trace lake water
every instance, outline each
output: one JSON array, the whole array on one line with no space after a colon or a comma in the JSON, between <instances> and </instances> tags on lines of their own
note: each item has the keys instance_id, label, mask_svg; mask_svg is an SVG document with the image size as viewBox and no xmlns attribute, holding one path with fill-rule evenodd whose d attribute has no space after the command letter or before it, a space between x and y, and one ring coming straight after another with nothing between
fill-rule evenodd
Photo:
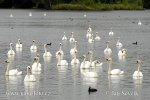
<instances>
[{"instance_id":1,"label":"lake water","mask_svg":"<svg viewBox=\"0 0 150 100\"><path fill-rule=\"evenodd\" d=\"M29 100L33 99L40 100L96 100L102 99L103 100L128 100L126 99L135 100L147 100L150 96L150 68L149 64L150 60L150 10L140 11L112 11L90 12L86 12L87 18L83 16L85 12L81 11L46 11L47 15L44 17L43 15L45 11L39 10L8 10L2 9L0 12L0 81L0 100ZM74 32L75 37L77 41L77 48L78 52L77 59L78 57L81 63L83 60L82 55L86 53L86 55L91 48L93 51L94 59L99 58L103 63L102 67L97 70L99 76L96 78L90 78L83 75L83 71L80 69L80 65L75 66L71 66L70 61L71 63L70 49L72 48L72 44L68 41L64 42L63 43L61 39L64 34L62 32L66 32L67 37L70 38L71 36L70 32ZM30 47L32 44L32 40L36 40L36 44L38 48L37 52L40 56L40 62L42 65L42 70L40 74L36 75L37 82L32 82L24 83L24 78L26 74L26 67L33 64L33 58L35 55L30 52ZM15 51L15 44L18 38L20 38L23 44L23 48L22 52L16 52L14 59L12 57L11 68L17 68L24 73L20 76L5 76L6 66L4 62L7 58L7 53L9 49L9 43L12 42L13 44L13 48ZM121 69L125 72L123 76L110 77L107 73L107 66L103 50L106 48L106 41L110 40L110 46L112 50L112 58L113 62L112 67ZM69 65L64 67L60 66L57 66L57 60L55 56L56 51L59 50L59 45L60 41L63 44L64 58L68 61ZM96 41L92 44L89 44L85 34L89 24L91 25L93 31L94 37L96 32L99 32L101 39L100 41ZM116 48L117 37L120 37L120 41L123 43L123 47L127 49L127 55L125 61L118 60L118 52ZM135 62L136 58L142 60L142 66L141 70L143 74L143 79L135 80L133 79L132 75L137 68ZM43 59L44 48L43 47L44 43L50 43L51 41L52 44L49 49L53 56L47 61ZM98 89L98 92L89 94L88 89L89 86L93 87ZM108 34L111 27L115 35L110 38ZM137 23L138 23L139 18L143 24L139 27ZM132 43L138 41L138 45L133 45ZM29 12L32 12L32 17L29 17ZM8 17L12 12L13 18Z\"/></svg>"}]
</instances>

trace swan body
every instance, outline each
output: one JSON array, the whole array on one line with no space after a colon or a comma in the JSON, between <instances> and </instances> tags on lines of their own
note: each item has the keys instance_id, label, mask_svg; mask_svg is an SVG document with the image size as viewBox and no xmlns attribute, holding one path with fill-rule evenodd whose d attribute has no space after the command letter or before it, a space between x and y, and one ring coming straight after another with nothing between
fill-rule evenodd
<instances>
[{"instance_id":1,"label":"swan body","mask_svg":"<svg viewBox=\"0 0 150 100\"><path fill-rule=\"evenodd\" d=\"M109 33L109 36L113 36L114 34L114 32L112 31L112 27Z\"/></svg>"},{"instance_id":2,"label":"swan body","mask_svg":"<svg viewBox=\"0 0 150 100\"><path fill-rule=\"evenodd\" d=\"M68 64L69 63L65 60L63 60L59 59L57 65L58 66L67 66Z\"/></svg>"},{"instance_id":3,"label":"swan body","mask_svg":"<svg viewBox=\"0 0 150 100\"><path fill-rule=\"evenodd\" d=\"M98 32L96 32L96 35L95 40L98 41L101 39L99 35L98 36Z\"/></svg>"},{"instance_id":4,"label":"swan body","mask_svg":"<svg viewBox=\"0 0 150 100\"><path fill-rule=\"evenodd\" d=\"M143 75L141 71L140 70L141 66L141 62L142 61L138 60L136 62L138 65L137 72L136 70L133 74L133 77L143 77Z\"/></svg>"},{"instance_id":5,"label":"swan body","mask_svg":"<svg viewBox=\"0 0 150 100\"><path fill-rule=\"evenodd\" d=\"M33 43L31 47L30 48L31 53L32 52L36 52L37 50L37 46L35 44L35 40L33 40L32 43Z\"/></svg>"},{"instance_id":6,"label":"swan body","mask_svg":"<svg viewBox=\"0 0 150 100\"><path fill-rule=\"evenodd\" d=\"M98 76L98 74L94 71L88 71L84 69L80 69L81 73L86 77L91 78L97 78Z\"/></svg>"},{"instance_id":7,"label":"swan body","mask_svg":"<svg viewBox=\"0 0 150 100\"><path fill-rule=\"evenodd\" d=\"M30 11L29 13L29 17L32 17L32 13Z\"/></svg>"},{"instance_id":8,"label":"swan body","mask_svg":"<svg viewBox=\"0 0 150 100\"><path fill-rule=\"evenodd\" d=\"M110 58L107 59L109 69L108 67L108 74L111 75L120 75L124 74L124 71L122 71L119 69L115 69L111 70L111 67L112 59Z\"/></svg>"},{"instance_id":9,"label":"swan body","mask_svg":"<svg viewBox=\"0 0 150 100\"><path fill-rule=\"evenodd\" d=\"M24 82L35 82L36 80L35 76L31 74L31 70L29 65L27 68L27 74L24 79Z\"/></svg>"},{"instance_id":10,"label":"swan body","mask_svg":"<svg viewBox=\"0 0 150 100\"><path fill-rule=\"evenodd\" d=\"M71 42L75 42L75 38L74 37L73 32L71 32L71 38L68 40Z\"/></svg>"},{"instance_id":11,"label":"swan body","mask_svg":"<svg viewBox=\"0 0 150 100\"><path fill-rule=\"evenodd\" d=\"M89 43L93 43L94 41L93 36L91 36L88 40Z\"/></svg>"},{"instance_id":12,"label":"swan body","mask_svg":"<svg viewBox=\"0 0 150 100\"><path fill-rule=\"evenodd\" d=\"M11 13L9 17L12 18L13 18L13 14Z\"/></svg>"},{"instance_id":13,"label":"swan body","mask_svg":"<svg viewBox=\"0 0 150 100\"><path fill-rule=\"evenodd\" d=\"M142 24L140 20L139 19L138 25L141 26Z\"/></svg>"},{"instance_id":14,"label":"swan body","mask_svg":"<svg viewBox=\"0 0 150 100\"><path fill-rule=\"evenodd\" d=\"M12 48L12 43L10 43L10 49L7 54L9 56L14 56L15 54L14 50Z\"/></svg>"},{"instance_id":15,"label":"swan body","mask_svg":"<svg viewBox=\"0 0 150 100\"><path fill-rule=\"evenodd\" d=\"M45 54L44 52L43 57L51 57L53 55L51 53L47 51L47 44L44 44L44 48Z\"/></svg>"},{"instance_id":16,"label":"swan body","mask_svg":"<svg viewBox=\"0 0 150 100\"><path fill-rule=\"evenodd\" d=\"M41 64L39 62L39 57L35 57L34 60L34 62L32 66L32 72L40 72L41 70Z\"/></svg>"},{"instance_id":17,"label":"swan body","mask_svg":"<svg viewBox=\"0 0 150 100\"><path fill-rule=\"evenodd\" d=\"M67 39L66 34L65 36L66 33L64 31L64 36L62 38L63 41L66 41Z\"/></svg>"},{"instance_id":18,"label":"swan body","mask_svg":"<svg viewBox=\"0 0 150 100\"><path fill-rule=\"evenodd\" d=\"M47 16L46 12L45 11L43 15L46 16Z\"/></svg>"},{"instance_id":19,"label":"swan body","mask_svg":"<svg viewBox=\"0 0 150 100\"><path fill-rule=\"evenodd\" d=\"M18 42L16 44L16 48L22 48L22 42L21 44L20 39L18 39Z\"/></svg>"},{"instance_id":20,"label":"swan body","mask_svg":"<svg viewBox=\"0 0 150 100\"><path fill-rule=\"evenodd\" d=\"M11 63L7 60L4 62L7 63L7 67L5 75L10 76L17 76L22 74L22 71L18 71L17 69L11 69L11 71L9 67L11 66L9 64Z\"/></svg>"}]
</instances>

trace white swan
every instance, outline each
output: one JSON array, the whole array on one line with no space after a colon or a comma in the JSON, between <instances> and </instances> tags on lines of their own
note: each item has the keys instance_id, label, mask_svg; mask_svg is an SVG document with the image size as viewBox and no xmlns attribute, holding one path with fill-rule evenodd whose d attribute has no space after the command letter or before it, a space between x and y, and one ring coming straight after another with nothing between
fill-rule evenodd
<instances>
[{"instance_id":1,"label":"white swan","mask_svg":"<svg viewBox=\"0 0 150 100\"><path fill-rule=\"evenodd\" d=\"M32 66L32 72L40 72L41 70L41 65L39 61L39 57L37 55L34 59L34 62Z\"/></svg>"},{"instance_id":2,"label":"white swan","mask_svg":"<svg viewBox=\"0 0 150 100\"><path fill-rule=\"evenodd\" d=\"M10 71L10 63L7 59L5 62L7 65L6 71L5 75L10 76L15 76L23 74L22 73L22 71L18 71L17 69L11 69Z\"/></svg>"},{"instance_id":3,"label":"white swan","mask_svg":"<svg viewBox=\"0 0 150 100\"><path fill-rule=\"evenodd\" d=\"M16 44L16 48L22 48L22 44L19 38L18 41Z\"/></svg>"},{"instance_id":4,"label":"white swan","mask_svg":"<svg viewBox=\"0 0 150 100\"><path fill-rule=\"evenodd\" d=\"M60 52L58 54L58 59L57 66L67 66L68 64L69 63L65 60L62 60L64 59L60 56L62 56Z\"/></svg>"},{"instance_id":5,"label":"white swan","mask_svg":"<svg viewBox=\"0 0 150 100\"><path fill-rule=\"evenodd\" d=\"M62 38L63 41L66 41L67 40L66 33L64 31L64 36Z\"/></svg>"},{"instance_id":6,"label":"white swan","mask_svg":"<svg viewBox=\"0 0 150 100\"><path fill-rule=\"evenodd\" d=\"M32 17L32 13L30 11L29 13L29 17Z\"/></svg>"},{"instance_id":7,"label":"white swan","mask_svg":"<svg viewBox=\"0 0 150 100\"><path fill-rule=\"evenodd\" d=\"M138 65L137 72L136 70L133 74L133 78L136 77L134 78L139 77L143 77L143 75L141 71L140 70L141 66L141 62L142 61L138 60L136 62Z\"/></svg>"},{"instance_id":8,"label":"white swan","mask_svg":"<svg viewBox=\"0 0 150 100\"><path fill-rule=\"evenodd\" d=\"M126 56L127 50L123 48L124 49L119 50L118 55L118 56L123 57L121 56Z\"/></svg>"},{"instance_id":9,"label":"white swan","mask_svg":"<svg viewBox=\"0 0 150 100\"><path fill-rule=\"evenodd\" d=\"M88 29L91 34L92 30L92 29L90 25L89 24L89 28Z\"/></svg>"},{"instance_id":10,"label":"white swan","mask_svg":"<svg viewBox=\"0 0 150 100\"><path fill-rule=\"evenodd\" d=\"M93 43L94 42L93 35L90 37L89 37L88 41L89 43Z\"/></svg>"},{"instance_id":11,"label":"white swan","mask_svg":"<svg viewBox=\"0 0 150 100\"><path fill-rule=\"evenodd\" d=\"M24 82L35 82L36 80L35 76L31 74L31 70L30 66L27 66L27 74L24 79Z\"/></svg>"},{"instance_id":12,"label":"white swan","mask_svg":"<svg viewBox=\"0 0 150 100\"><path fill-rule=\"evenodd\" d=\"M98 75L95 71L91 71L86 69L80 69L81 73L86 77L89 78L97 78L98 76Z\"/></svg>"},{"instance_id":13,"label":"white swan","mask_svg":"<svg viewBox=\"0 0 150 100\"><path fill-rule=\"evenodd\" d=\"M44 52L43 57L51 57L53 55L51 53L47 51L47 45L49 44L44 44L44 48L45 54Z\"/></svg>"},{"instance_id":14,"label":"white swan","mask_svg":"<svg viewBox=\"0 0 150 100\"><path fill-rule=\"evenodd\" d=\"M59 57L61 53L61 59L63 59L64 53L62 50L62 44L60 42L60 47L58 51L56 53L56 58L60 58Z\"/></svg>"},{"instance_id":15,"label":"white swan","mask_svg":"<svg viewBox=\"0 0 150 100\"><path fill-rule=\"evenodd\" d=\"M37 46L35 44L35 40L32 41L32 46L30 48L31 53L32 52L36 52L37 50Z\"/></svg>"},{"instance_id":16,"label":"white swan","mask_svg":"<svg viewBox=\"0 0 150 100\"><path fill-rule=\"evenodd\" d=\"M116 47L119 49L121 49L123 45L120 41L120 37L119 36L116 44Z\"/></svg>"},{"instance_id":17,"label":"white swan","mask_svg":"<svg viewBox=\"0 0 150 100\"><path fill-rule=\"evenodd\" d=\"M106 48L104 51L104 53L106 56L110 56L112 53L112 51L109 47L109 42L110 41L106 42L107 47Z\"/></svg>"},{"instance_id":18,"label":"white swan","mask_svg":"<svg viewBox=\"0 0 150 100\"><path fill-rule=\"evenodd\" d=\"M13 18L13 14L11 13L9 17L12 18Z\"/></svg>"},{"instance_id":19,"label":"white swan","mask_svg":"<svg viewBox=\"0 0 150 100\"><path fill-rule=\"evenodd\" d=\"M109 33L109 36L113 36L114 34L114 32L112 31L112 27Z\"/></svg>"},{"instance_id":20,"label":"white swan","mask_svg":"<svg viewBox=\"0 0 150 100\"><path fill-rule=\"evenodd\" d=\"M95 40L98 41L101 39L99 35L98 36L98 32L96 32L96 35Z\"/></svg>"},{"instance_id":21,"label":"white swan","mask_svg":"<svg viewBox=\"0 0 150 100\"><path fill-rule=\"evenodd\" d=\"M106 59L108 64L108 74L111 75L120 75L124 74L124 71L122 71L119 69L113 69L113 71L111 67L112 63L112 59L111 58L107 58L109 59Z\"/></svg>"},{"instance_id":22,"label":"white swan","mask_svg":"<svg viewBox=\"0 0 150 100\"><path fill-rule=\"evenodd\" d=\"M71 55L74 56L76 52L77 53L78 52L77 49L77 41L75 41L74 44L74 48L71 49L70 52Z\"/></svg>"},{"instance_id":23,"label":"white swan","mask_svg":"<svg viewBox=\"0 0 150 100\"><path fill-rule=\"evenodd\" d=\"M86 61L86 55L83 55L83 62L81 62L80 68L82 69L86 69L90 67L90 62L88 61Z\"/></svg>"},{"instance_id":24,"label":"white swan","mask_svg":"<svg viewBox=\"0 0 150 100\"><path fill-rule=\"evenodd\" d=\"M87 30L87 32L86 37L89 38L92 36L92 32L91 34L89 30Z\"/></svg>"},{"instance_id":25,"label":"white swan","mask_svg":"<svg viewBox=\"0 0 150 100\"><path fill-rule=\"evenodd\" d=\"M75 52L74 57L71 62L71 65L75 65L80 63L79 59L77 59L77 52Z\"/></svg>"},{"instance_id":26,"label":"white swan","mask_svg":"<svg viewBox=\"0 0 150 100\"><path fill-rule=\"evenodd\" d=\"M88 17L87 16L85 12L84 14L84 18Z\"/></svg>"},{"instance_id":27,"label":"white swan","mask_svg":"<svg viewBox=\"0 0 150 100\"><path fill-rule=\"evenodd\" d=\"M45 11L43 15L44 15L45 18L47 15Z\"/></svg>"},{"instance_id":28,"label":"white swan","mask_svg":"<svg viewBox=\"0 0 150 100\"><path fill-rule=\"evenodd\" d=\"M14 50L12 48L12 44L14 43L10 43L10 49L7 54L9 56L14 56L15 54Z\"/></svg>"},{"instance_id":29,"label":"white swan","mask_svg":"<svg viewBox=\"0 0 150 100\"><path fill-rule=\"evenodd\" d=\"M71 38L69 40L70 42L74 42L75 41L74 34L73 36L74 32L71 32Z\"/></svg>"},{"instance_id":30,"label":"white swan","mask_svg":"<svg viewBox=\"0 0 150 100\"><path fill-rule=\"evenodd\" d=\"M138 22L139 27L140 26L142 25L142 24L140 20Z\"/></svg>"}]
</instances>

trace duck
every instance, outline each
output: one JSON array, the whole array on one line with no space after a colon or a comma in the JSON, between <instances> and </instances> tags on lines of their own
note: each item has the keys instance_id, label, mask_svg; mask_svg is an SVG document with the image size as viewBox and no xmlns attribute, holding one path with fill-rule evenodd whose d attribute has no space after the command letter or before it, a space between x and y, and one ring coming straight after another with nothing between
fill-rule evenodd
<instances>
[{"instance_id":1,"label":"duck","mask_svg":"<svg viewBox=\"0 0 150 100\"><path fill-rule=\"evenodd\" d=\"M47 51L47 48L48 44L44 44L44 48L45 54L44 52L43 57L51 57L53 55L51 53Z\"/></svg>"},{"instance_id":2,"label":"duck","mask_svg":"<svg viewBox=\"0 0 150 100\"><path fill-rule=\"evenodd\" d=\"M64 31L64 36L62 38L63 41L66 41L67 40L66 33Z\"/></svg>"},{"instance_id":3,"label":"duck","mask_svg":"<svg viewBox=\"0 0 150 100\"><path fill-rule=\"evenodd\" d=\"M30 48L31 53L32 52L36 52L37 50L37 46L35 44L35 40L32 41L32 46Z\"/></svg>"},{"instance_id":4,"label":"duck","mask_svg":"<svg viewBox=\"0 0 150 100\"><path fill-rule=\"evenodd\" d=\"M35 82L36 80L35 76L31 74L31 67L29 66L27 66L27 74L24 79L24 82Z\"/></svg>"},{"instance_id":5,"label":"duck","mask_svg":"<svg viewBox=\"0 0 150 100\"><path fill-rule=\"evenodd\" d=\"M73 36L74 32L71 32L71 38L69 40L70 42L74 42L75 41L74 34Z\"/></svg>"},{"instance_id":6,"label":"duck","mask_svg":"<svg viewBox=\"0 0 150 100\"><path fill-rule=\"evenodd\" d=\"M98 32L96 32L96 35L95 40L98 41L101 39L99 35L98 36Z\"/></svg>"},{"instance_id":7,"label":"duck","mask_svg":"<svg viewBox=\"0 0 150 100\"><path fill-rule=\"evenodd\" d=\"M143 75L141 71L140 72L141 64L141 60L137 60L136 63L138 66L137 65L137 69L133 74L133 78L139 77L143 77Z\"/></svg>"},{"instance_id":8,"label":"duck","mask_svg":"<svg viewBox=\"0 0 150 100\"><path fill-rule=\"evenodd\" d=\"M124 74L124 71L123 71L119 69L113 69L113 71L111 67L112 63L112 58L107 58L106 61L107 59L108 67L108 75L120 75Z\"/></svg>"},{"instance_id":9,"label":"duck","mask_svg":"<svg viewBox=\"0 0 150 100\"><path fill-rule=\"evenodd\" d=\"M11 69L10 71L10 62L11 61L7 60L4 62L7 64L6 68L7 66L5 74L7 76L17 76L22 74L22 71L18 71L18 69Z\"/></svg>"},{"instance_id":10,"label":"duck","mask_svg":"<svg viewBox=\"0 0 150 100\"><path fill-rule=\"evenodd\" d=\"M89 94L92 92L97 92L98 90L94 88L93 87L92 89L90 85L88 90Z\"/></svg>"},{"instance_id":11,"label":"duck","mask_svg":"<svg viewBox=\"0 0 150 100\"><path fill-rule=\"evenodd\" d=\"M133 45L137 45L137 40L136 42L132 43Z\"/></svg>"},{"instance_id":12,"label":"duck","mask_svg":"<svg viewBox=\"0 0 150 100\"><path fill-rule=\"evenodd\" d=\"M9 56L14 56L15 54L14 50L12 48L13 43L10 43L10 49L7 54Z\"/></svg>"}]
</instances>

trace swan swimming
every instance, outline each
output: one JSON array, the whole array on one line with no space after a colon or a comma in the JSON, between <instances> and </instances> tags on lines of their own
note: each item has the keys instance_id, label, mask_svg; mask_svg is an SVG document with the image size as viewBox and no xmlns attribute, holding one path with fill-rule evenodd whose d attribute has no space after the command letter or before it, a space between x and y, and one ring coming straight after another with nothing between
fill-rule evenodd
<instances>
[{"instance_id":1,"label":"swan swimming","mask_svg":"<svg viewBox=\"0 0 150 100\"><path fill-rule=\"evenodd\" d=\"M7 54L9 56L14 56L15 54L14 50L12 48L13 43L10 43L10 49Z\"/></svg>"},{"instance_id":2,"label":"swan swimming","mask_svg":"<svg viewBox=\"0 0 150 100\"><path fill-rule=\"evenodd\" d=\"M119 36L116 44L116 46L119 50L120 49L124 46L123 45L120 41L120 37Z\"/></svg>"},{"instance_id":3,"label":"swan swimming","mask_svg":"<svg viewBox=\"0 0 150 100\"><path fill-rule=\"evenodd\" d=\"M30 11L29 13L29 17L32 17L32 13Z\"/></svg>"},{"instance_id":4,"label":"swan swimming","mask_svg":"<svg viewBox=\"0 0 150 100\"><path fill-rule=\"evenodd\" d=\"M37 56L34 58L34 62L32 66L32 72L40 72L41 70L41 65L39 61L39 56Z\"/></svg>"},{"instance_id":5,"label":"swan swimming","mask_svg":"<svg viewBox=\"0 0 150 100\"><path fill-rule=\"evenodd\" d=\"M35 76L31 74L31 70L30 66L27 66L27 74L24 79L24 82L35 82L36 80Z\"/></svg>"},{"instance_id":6,"label":"swan swimming","mask_svg":"<svg viewBox=\"0 0 150 100\"><path fill-rule=\"evenodd\" d=\"M75 65L80 63L79 59L77 59L77 52L75 52L74 57L71 61L71 65Z\"/></svg>"},{"instance_id":7,"label":"swan swimming","mask_svg":"<svg viewBox=\"0 0 150 100\"><path fill-rule=\"evenodd\" d=\"M69 40L70 42L74 42L75 41L74 34L73 36L74 32L71 32L71 38Z\"/></svg>"},{"instance_id":8,"label":"swan swimming","mask_svg":"<svg viewBox=\"0 0 150 100\"><path fill-rule=\"evenodd\" d=\"M140 72L141 64L141 60L137 60L136 63L138 65L137 68L138 66L137 70L133 73L133 78L136 77L134 78L139 77L143 77L143 75L141 71Z\"/></svg>"},{"instance_id":9,"label":"swan swimming","mask_svg":"<svg viewBox=\"0 0 150 100\"><path fill-rule=\"evenodd\" d=\"M139 27L140 26L142 25L142 24L140 20L138 22Z\"/></svg>"},{"instance_id":10,"label":"swan swimming","mask_svg":"<svg viewBox=\"0 0 150 100\"><path fill-rule=\"evenodd\" d=\"M47 51L47 48L48 44L44 44L44 48L45 54L44 52L43 57L51 57L53 55L51 53Z\"/></svg>"},{"instance_id":11,"label":"swan swimming","mask_svg":"<svg viewBox=\"0 0 150 100\"><path fill-rule=\"evenodd\" d=\"M18 71L17 69L11 69L10 71L10 62L11 61L7 60L5 62L7 65L6 71L5 75L8 76L17 76L22 74L22 71Z\"/></svg>"},{"instance_id":12,"label":"swan swimming","mask_svg":"<svg viewBox=\"0 0 150 100\"><path fill-rule=\"evenodd\" d=\"M32 41L32 46L30 48L31 53L32 52L36 52L37 50L37 46L35 44L35 40Z\"/></svg>"},{"instance_id":13,"label":"swan swimming","mask_svg":"<svg viewBox=\"0 0 150 100\"><path fill-rule=\"evenodd\" d=\"M66 33L64 31L64 36L62 38L63 41L66 41L67 40Z\"/></svg>"},{"instance_id":14,"label":"swan swimming","mask_svg":"<svg viewBox=\"0 0 150 100\"><path fill-rule=\"evenodd\" d=\"M111 75L120 75L124 74L124 71L122 71L119 69L113 69L113 71L111 67L112 63L112 58L108 58L107 60L106 58L108 65L108 74Z\"/></svg>"},{"instance_id":15,"label":"swan swimming","mask_svg":"<svg viewBox=\"0 0 150 100\"><path fill-rule=\"evenodd\" d=\"M19 38L18 41L16 44L16 48L20 48L21 49L22 48L22 44Z\"/></svg>"},{"instance_id":16,"label":"swan swimming","mask_svg":"<svg viewBox=\"0 0 150 100\"><path fill-rule=\"evenodd\" d=\"M45 11L43 15L44 15L45 18L47 15Z\"/></svg>"},{"instance_id":17,"label":"swan swimming","mask_svg":"<svg viewBox=\"0 0 150 100\"><path fill-rule=\"evenodd\" d=\"M98 32L96 32L96 35L95 40L98 41L101 39L99 35L98 36Z\"/></svg>"},{"instance_id":18,"label":"swan swimming","mask_svg":"<svg viewBox=\"0 0 150 100\"><path fill-rule=\"evenodd\" d=\"M74 42L74 46L70 51L70 53L72 56L76 55L74 54L78 52L77 49L77 41Z\"/></svg>"},{"instance_id":19,"label":"swan swimming","mask_svg":"<svg viewBox=\"0 0 150 100\"><path fill-rule=\"evenodd\" d=\"M126 56L127 50L123 48L124 49L119 50L118 55L119 56Z\"/></svg>"},{"instance_id":20,"label":"swan swimming","mask_svg":"<svg viewBox=\"0 0 150 100\"><path fill-rule=\"evenodd\" d=\"M61 58L62 55L59 51L58 55L58 59L57 66L67 66L68 64L69 63L65 60L63 60L62 56Z\"/></svg>"},{"instance_id":21,"label":"swan swimming","mask_svg":"<svg viewBox=\"0 0 150 100\"><path fill-rule=\"evenodd\" d=\"M104 51L104 54L107 56L111 56L112 52L112 51L109 47L109 42L110 41L106 42L107 47L106 48Z\"/></svg>"},{"instance_id":22,"label":"swan swimming","mask_svg":"<svg viewBox=\"0 0 150 100\"><path fill-rule=\"evenodd\" d=\"M114 32L112 31L112 27L109 33L109 36L113 36L114 34Z\"/></svg>"},{"instance_id":23,"label":"swan swimming","mask_svg":"<svg viewBox=\"0 0 150 100\"><path fill-rule=\"evenodd\" d=\"M93 43L94 42L93 35L90 36L92 37L89 37L88 41L89 43Z\"/></svg>"},{"instance_id":24,"label":"swan swimming","mask_svg":"<svg viewBox=\"0 0 150 100\"><path fill-rule=\"evenodd\" d=\"M60 47L58 51L56 53L56 58L60 58L59 57L61 53L61 59L63 59L64 53L62 50L62 44L60 42Z\"/></svg>"},{"instance_id":25,"label":"swan swimming","mask_svg":"<svg viewBox=\"0 0 150 100\"><path fill-rule=\"evenodd\" d=\"M13 18L13 14L11 13L9 17L12 18Z\"/></svg>"}]
</instances>

